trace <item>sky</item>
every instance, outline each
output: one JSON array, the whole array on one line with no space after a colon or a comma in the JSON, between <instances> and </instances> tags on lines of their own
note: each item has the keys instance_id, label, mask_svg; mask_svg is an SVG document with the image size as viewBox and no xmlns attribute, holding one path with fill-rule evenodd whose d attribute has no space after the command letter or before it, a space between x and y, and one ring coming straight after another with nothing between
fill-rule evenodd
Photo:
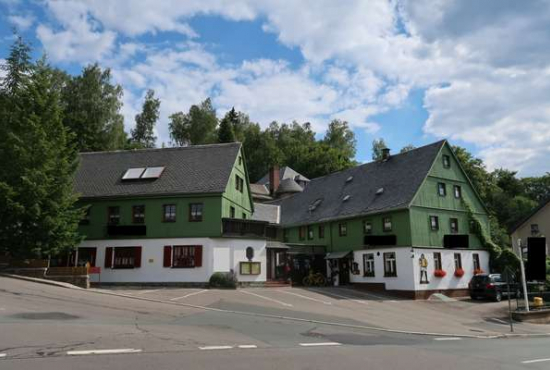
<instances>
[{"instance_id":1,"label":"sky","mask_svg":"<svg viewBox=\"0 0 550 370\"><path fill-rule=\"evenodd\" d=\"M355 132L358 143L356 159L360 162L370 161L372 140L382 137L395 153L408 144L419 146L445 138L453 144L465 147L484 161L489 169L506 168L518 171L520 176L542 175L550 169L550 1L483 0L144 0L122 1L96 0L0 0L0 61L7 56L15 28L34 48L37 57L46 52L51 64L76 75L87 64L96 62L111 69L114 81L124 87L123 111L127 131L131 130L147 89L154 89L161 102L161 116L157 126L158 145L169 144L168 116L210 97L220 117L233 107L248 114L252 120L265 127L272 122L310 122L320 139L332 119L345 119Z\"/></svg>"}]
</instances>

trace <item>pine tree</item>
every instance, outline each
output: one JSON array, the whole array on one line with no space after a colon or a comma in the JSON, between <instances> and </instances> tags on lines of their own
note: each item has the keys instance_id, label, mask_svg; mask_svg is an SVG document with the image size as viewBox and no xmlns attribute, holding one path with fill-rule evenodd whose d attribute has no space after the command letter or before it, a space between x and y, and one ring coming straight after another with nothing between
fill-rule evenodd
<instances>
[{"instance_id":1,"label":"pine tree","mask_svg":"<svg viewBox=\"0 0 550 370\"><path fill-rule=\"evenodd\" d=\"M131 139L133 144L139 147L146 148L155 148L156 137L154 135L154 128L159 116L160 104L160 100L154 97L154 90L148 90L145 99L141 113L135 116L136 125L131 133L132 137Z\"/></svg>"},{"instance_id":2,"label":"pine tree","mask_svg":"<svg viewBox=\"0 0 550 370\"><path fill-rule=\"evenodd\" d=\"M238 116L233 107L224 117L221 121L218 131L218 141L221 143L226 143L235 142L235 138L234 129L238 122Z\"/></svg>"},{"instance_id":3,"label":"pine tree","mask_svg":"<svg viewBox=\"0 0 550 370\"><path fill-rule=\"evenodd\" d=\"M0 118L8 116L12 118L4 128L0 140L0 252L7 252L14 257L41 257L57 254L77 244L81 239L77 231L78 223L82 215L82 210L75 207L76 197L73 192L72 181L77 164L77 153L74 147L69 144L70 137L62 122L62 110L59 95L59 90L54 87L55 79L51 68L42 60L28 70L27 78L22 80L7 99L4 90L0 112ZM17 56L13 53L9 56L23 60L31 60L28 55ZM8 75L17 73L9 67L21 65L16 63L8 66Z\"/></svg>"}]
</instances>

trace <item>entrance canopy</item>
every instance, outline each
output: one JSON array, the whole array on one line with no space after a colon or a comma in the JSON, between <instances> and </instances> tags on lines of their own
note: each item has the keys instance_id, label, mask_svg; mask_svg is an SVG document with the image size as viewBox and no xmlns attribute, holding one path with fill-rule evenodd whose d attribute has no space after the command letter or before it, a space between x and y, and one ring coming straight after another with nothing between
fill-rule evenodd
<instances>
[{"instance_id":1,"label":"entrance canopy","mask_svg":"<svg viewBox=\"0 0 550 370\"><path fill-rule=\"evenodd\" d=\"M267 241L266 248L275 249L282 249L286 250L290 249L290 246L278 241Z\"/></svg>"},{"instance_id":2,"label":"entrance canopy","mask_svg":"<svg viewBox=\"0 0 550 370\"><path fill-rule=\"evenodd\" d=\"M352 251L343 251L341 252L333 252L326 254L325 259L328 260L337 259L341 259L348 258L351 254L352 256Z\"/></svg>"}]
</instances>

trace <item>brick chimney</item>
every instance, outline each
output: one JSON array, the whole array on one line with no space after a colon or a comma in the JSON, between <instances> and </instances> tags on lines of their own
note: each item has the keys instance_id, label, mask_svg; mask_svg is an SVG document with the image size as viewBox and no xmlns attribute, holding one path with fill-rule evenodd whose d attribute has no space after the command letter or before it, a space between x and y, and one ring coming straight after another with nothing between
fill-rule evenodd
<instances>
[{"instance_id":1,"label":"brick chimney","mask_svg":"<svg viewBox=\"0 0 550 370\"><path fill-rule=\"evenodd\" d=\"M278 165L274 165L270 168L269 175L269 183L270 195L274 195L280 184L280 173Z\"/></svg>"}]
</instances>

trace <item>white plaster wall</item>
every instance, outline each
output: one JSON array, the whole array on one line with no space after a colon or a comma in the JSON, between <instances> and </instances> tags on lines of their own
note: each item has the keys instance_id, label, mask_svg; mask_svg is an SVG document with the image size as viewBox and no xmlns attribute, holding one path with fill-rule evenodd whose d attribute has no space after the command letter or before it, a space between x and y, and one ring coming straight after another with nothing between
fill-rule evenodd
<instances>
[{"instance_id":1,"label":"white plaster wall","mask_svg":"<svg viewBox=\"0 0 550 370\"><path fill-rule=\"evenodd\" d=\"M110 240L85 240L78 247L97 247L96 266L101 267L101 275L91 275L91 282L122 283L133 283L192 282L203 283L208 281L212 273L219 271L228 271L232 268L238 275L238 262L246 260L246 249L249 245L255 249L255 256L254 260L262 263L261 274L253 276L238 276L239 281L265 281L266 257L265 246L267 242L260 240L234 239L189 238L177 238L173 239L133 239ZM163 254L165 245L203 245L202 267L193 268L173 268L163 267ZM142 254L141 267L133 269L118 269L104 268L106 247L138 247L142 247Z\"/></svg>"},{"instance_id":2,"label":"white plaster wall","mask_svg":"<svg viewBox=\"0 0 550 370\"><path fill-rule=\"evenodd\" d=\"M489 255L488 251L482 250L440 249L426 248L414 248L414 274L415 290L422 290L459 289L467 289L469 282L474 275L473 253L477 253L479 256L481 269L485 272L489 272ZM442 267L447 273L445 277L439 278L434 276L434 262L433 253L435 252L441 253L442 263ZM420 267L419 260L423 253L428 261L427 273L429 284L420 284ZM454 262L454 253L461 253L462 267L465 273L461 278L454 276L455 267Z\"/></svg>"},{"instance_id":3,"label":"white plaster wall","mask_svg":"<svg viewBox=\"0 0 550 370\"><path fill-rule=\"evenodd\" d=\"M411 247L401 247L399 248L386 248L362 250L354 251L354 262L359 264L360 275L351 275L351 283L385 283L386 290L414 290L415 286L413 278L414 273L414 269L411 256ZM396 252L396 263L397 277L384 277L384 265L383 254L389 252ZM374 253L375 277L363 277L363 255L368 253Z\"/></svg>"}]
</instances>

